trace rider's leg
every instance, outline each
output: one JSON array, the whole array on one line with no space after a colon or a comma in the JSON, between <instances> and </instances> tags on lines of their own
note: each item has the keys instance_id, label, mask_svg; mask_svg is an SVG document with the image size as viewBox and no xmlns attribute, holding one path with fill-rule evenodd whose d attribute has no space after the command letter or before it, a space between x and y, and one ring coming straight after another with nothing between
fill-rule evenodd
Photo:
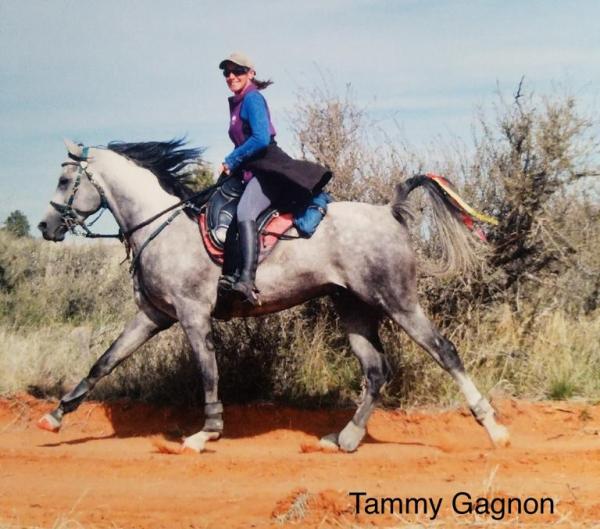
<instances>
[{"instance_id":1,"label":"rider's leg","mask_svg":"<svg viewBox=\"0 0 600 529\"><path fill-rule=\"evenodd\" d=\"M219 280L219 288L223 290L230 290L233 284L238 280L242 264L241 261L241 255L239 245L239 234L237 222L237 217L234 216L228 228L224 245L224 260L222 268L222 274Z\"/></svg>"},{"instance_id":2,"label":"rider's leg","mask_svg":"<svg viewBox=\"0 0 600 529\"><path fill-rule=\"evenodd\" d=\"M259 248L257 228L255 220L240 220L238 223L240 248L242 256L242 268L238 279L232 287L233 290L243 295L246 300L254 305L259 305L258 290L255 285L255 279L258 260Z\"/></svg>"},{"instance_id":3,"label":"rider's leg","mask_svg":"<svg viewBox=\"0 0 600 529\"><path fill-rule=\"evenodd\" d=\"M261 212L268 208L273 202L278 194L278 186L272 184L271 180L261 174L253 178L247 183L237 208L237 218L242 267L238 280L233 286L233 290L242 294L247 301L254 305L259 304L258 291L255 285L255 278L259 252L259 245L256 221Z\"/></svg>"}]
</instances>

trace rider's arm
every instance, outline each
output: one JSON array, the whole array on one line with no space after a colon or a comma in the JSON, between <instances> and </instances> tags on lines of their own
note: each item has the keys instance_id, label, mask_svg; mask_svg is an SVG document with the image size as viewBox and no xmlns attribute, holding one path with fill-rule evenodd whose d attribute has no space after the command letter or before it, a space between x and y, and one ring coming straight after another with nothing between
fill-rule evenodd
<instances>
[{"instance_id":1,"label":"rider's arm","mask_svg":"<svg viewBox=\"0 0 600 529\"><path fill-rule=\"evenodd\" d=\"M230 171L234 170L245 160L268 146L271 141L269 123L269 116L265 99L258 91L247 93L244 99L240 117L248 122L250 127L251 133L247 140L231 152L225 159L225 164Z\"/></svg>"}]
</instances>

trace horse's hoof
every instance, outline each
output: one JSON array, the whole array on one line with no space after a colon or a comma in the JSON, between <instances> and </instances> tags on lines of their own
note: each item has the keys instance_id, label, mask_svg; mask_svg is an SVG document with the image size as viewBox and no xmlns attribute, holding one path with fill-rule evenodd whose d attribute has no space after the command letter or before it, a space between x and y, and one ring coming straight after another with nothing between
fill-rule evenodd
<instances>
[{"instance_id":1,"label":"horse's hoof","mask_svg":"<svg viewBox=\"0 0 600 529\"><path fill-rule=\"evenodd\" d=\"M202 433L206 436L206 440L209 441L216 441L220 439L222 435L222 432L216 431L202 431Z\"/></svg>"},{"instance_id":2,"label":"horse's hoof","mask_svg":"<svg viewBox=\"0 0 600 529\"><path fill-rule=\"evenodd\" d=\"M59 431L61 426L61 422L56 419L52 414L48 413L41 418L37 423L38 428L55 433Z\"/></svg>"},{"instance_id":3,"label":"horse's hoof","mask_svg":"<svg viewBox=\"0 0 600 529\"><path fill-rule=\"evenodd\" d=\"M327 450L339 450L338 437L338 433L333 433L325 436L320 439L318 444L320 448Z\"/></svg>"},{"instance_id":4,"label":"horse's hoof","mask_svg":"<svg viewBox=\"0 0 600 529\"><path fill-rule=\"evenodd\" d=\"M358 426L351 420L340 433L338 439L339 448L346 452L355 452L366 433L366 429Z\"/></svg>"},{"instance_id":5,"label":"horse's hoof","mask_svg":"<svg viewBox=\"0 0 600 529\"><path fill-rule=\"evenodd\" d=\"M498 423L495 418L495 414L491 412L483 419L482 423L492 443L496 447L506 447L510 445L510 435L508 429L503 425Z\"/></svg>"},{"instance_id":6,"label":"horse's hoof","mask_svg":"<svg viewBox=\"0 0 600 529\"><path fill-rule=\"evenodd\" d=\"M213 432L201 431L189 437L186 437L183 442L182 451L193 451L197 453L204 451L206 442L209 441L213 441L219 439L221 434L218 432Z\"/></svg>"},{"instance_id":7,"label":"horse's hoof","mask_svg":"<svg viewBox=\"0 0 600 529\"><path fill-rule=\"evenodd\" d=\"M510 446L510 435L507 428L499 423L495 425L487 431L489 435L491 440L495 447L504 448Z\"/></svg>"}]
</instances>

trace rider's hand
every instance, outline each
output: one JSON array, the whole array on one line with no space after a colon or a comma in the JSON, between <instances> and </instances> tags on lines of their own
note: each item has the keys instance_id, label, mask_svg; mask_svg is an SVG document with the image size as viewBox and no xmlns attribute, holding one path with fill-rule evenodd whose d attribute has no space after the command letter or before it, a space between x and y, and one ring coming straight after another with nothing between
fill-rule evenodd
<instances>
[{"instance_id":1,"label":"rider's hand","mask_svg":"<svg viewBox=\"0 0 600 529\"><path fill-rule=\"evenodd\" d=\"M228 175L230 174L230 170L226 163L221 163L220 168L219 170L221 174L224 173Z\"/></svg>"}]
</instances>

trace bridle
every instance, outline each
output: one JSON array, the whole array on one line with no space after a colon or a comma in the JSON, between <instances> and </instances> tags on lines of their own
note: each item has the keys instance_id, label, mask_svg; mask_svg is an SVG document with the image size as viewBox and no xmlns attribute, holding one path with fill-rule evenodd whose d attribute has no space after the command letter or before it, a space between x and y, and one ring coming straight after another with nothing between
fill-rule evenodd
<instances>
[{"instance_id":1,"label":"bridle","mask_svg":"<svg viewBox=\"0 0 600 529\"><path fill-rule=\"evenodd\" d=\"M134 232L154 221L170 211L175 210L143 243L131 261L130 272L134 274L142 252L148 244L182 212L186 209L192 209L199 213L201 206L207 202L213 192L220 183L214 184L163 210L128 230L124 231L120 228L118 234L101 234L92 232L90 228L100 217L105 210L110 209L105 193L100 184L94 179L93 174L88 169L88 161L89 147L83 146L81 157L68 152L68 156L74 161L63 162L61 166L74 166L78 168L71 194L66 203L62 205L50 200L50 205L58 212L64 224L72 234L89 238L118 238L126 247L126 260L130 258L131 249L129 238ZM73 207L74 200L84 175L97 191L100 197L100 203L99 208L89 213ZM100 214L88 224L80 217L86 217L92 214L101 209ZM83 234L76 229L81 227Z\"/></svg>"},{"instance_id":2,"label":"bridle","mask_svg":"<svg viewBox=\"0 0 600 529\"><path fill-rule=\"evenodd\" d=\"M89 229L100 217L105 210L110 209L104 191L98 182L94 179L93 175L88 169L88 155L89 147L84 147L80 158L68 152L69 157L74 161L63 162L60 167L71 166L75 166L78 168L71 194L66 203L63 205L50 200L50 204L60 215L62 221L69 231L75 235L93 238L121 238L121 234L98 234L94 233ZM97 191L100 197L100 204L97 210L89 212L73 207L74 200L81 184L84 175ZM99 210L102 210L99 216L88 224L80 217L87 217ZM80 233L77 228L83 229L85 233Z\"/></svg>"}]
</instances>

